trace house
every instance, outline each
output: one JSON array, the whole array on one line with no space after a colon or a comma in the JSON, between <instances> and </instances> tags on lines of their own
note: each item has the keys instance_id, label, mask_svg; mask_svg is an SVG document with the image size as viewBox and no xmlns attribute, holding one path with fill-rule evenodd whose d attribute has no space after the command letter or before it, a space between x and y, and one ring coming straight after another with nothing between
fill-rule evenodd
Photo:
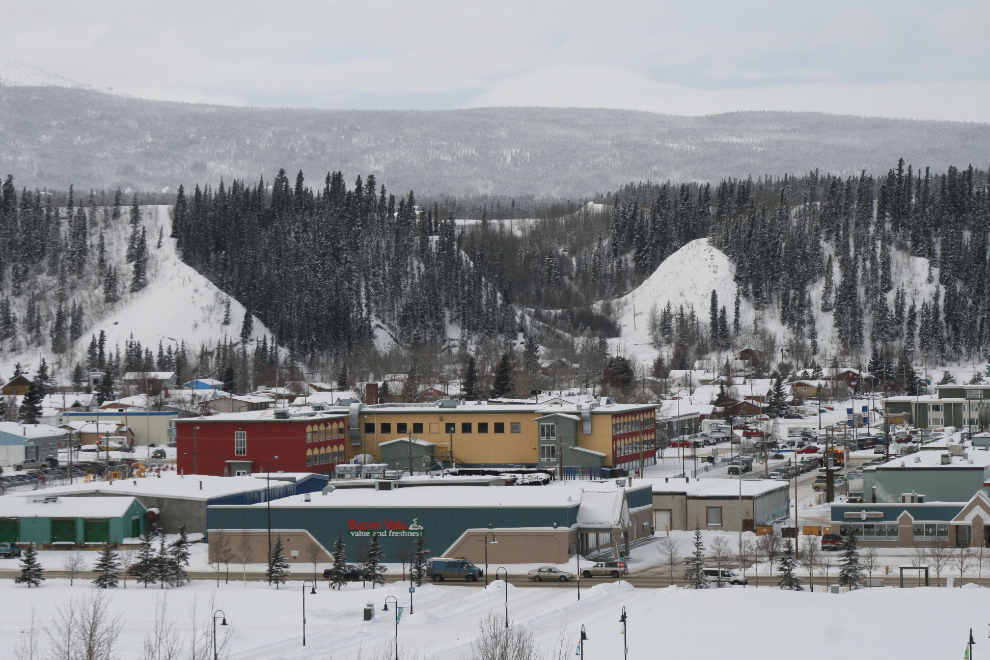
<instances>
[{"instance_id":1,"label":"house","mask_svg":"<svg viewBox=\"0 0 990 660\"><path fill-rule=\"evenodd\" d=\"M725 407L726 413L732 417L754 417L763 415L767 407L762 402L749 399L743 399L745 400L728 403Z\"/></svg>"},{"instance_id":2,"label":"house","mask_svg":"<svg viewBox=\"0 0 990 660\"><path fill-rule=\"evenodd\" d=\"M75 421L64 422L62 428L71 433L74 439L74 444L84 446L97 444L101 440L107 440L112 443L133 446L134 442L134 432L122 422L108 419L99 422Z\"/></svg>"},{"instance_id":3,"label":"house","mask_svg":"<svg viewBox=\"0 0 990 660\"><path fill-rule=\"evenodd\" d=\"M99 422L101 434L104 428L116 427L119 423L133 431L133 446L142 446L150 444L157 446L164 446L174 438L174 423L182 414L173 410L154 410L122 407L90 412L77 412L73 411L62 413L63 428L67 422Z\"/></svg>"},{"instance_id":4,"label":"house","mask_svg":"<svg viewBox=\"0 0 990 660\"><path fill-rule=\"evenodd\" d=\"M417 472L423 472L432 467L436 444L416 438L406 437L380 443L379 448L381 452L381 462L388 464L390 470L402 470L409 471L411 475Z\"/></svg>"},{"instance_id":5,"label":"house","mask_svg":"<svg viewBox=\"0 0 990 660\"><path fill-rule=\"evenodd\" d=\"M147 372L126 372L121 381L123 386L135 392L145 392L153 395L165 390L175 389L176 385L176 376L174 372L157 372L149 371Z\"/></svg>"},{"instance_id":6,"label":"house","mask_svg":"<svg viewBox=\"0 0 990 660\"><path fill-rule=\"evenodd\" d=\"M854 389L858 386L861 391L865 391L872 388L873 378L869 373L850 367L843 367L836 370L832 373L832 379L845 382L849 389Z\"/></svg>"},{"instance_id":7,"label":"house","mask_svg":"<svg viewBox=\"0 0 990 660\"><path fill-rule=\"evenodd\" d=\"M293 406L304 406L318 404L322 404L330 406L348 405L351 403L360 401L357 391L347 390L338 390L333 392L327 391L312 392L307 395L299 396L294 398L290 405Z\"/></svg>"},{"instance_id":8,"label":"house","mask_svg":"<svg viewBox=\"0 0 990 660\"><path fill-rule=\"evenodd\" d=\"M17 396L26 394L32 382L25 374L21 374L16 376L3 385L0 391L5 396Z\"/></svg>"},{"instance_id":9,"label":"house","mask_svg":"<svg viewBox=\"0 0 990 660\"><path fill-rule=\"evenodd\" d=\"M236 395L227 393L223 393L222 395L205 403L207 408L216 412L223 413L237 413L264 410L274 406L275 400L269 397L254 394L246 395Z\"/></svg>"},{"instance_id":10,"label":"house","mask_svg":"<svg viewBox=\"0 0 990 660\"><path fill-rule=\"evenodd\" d=\"M68 434L66 430L45 424L21 424L14 422L0 422L0 465L10 466L27 461L35 461L43 459L48 456L58 458L58 451L68 440Z\"/></svg>"},{"instance_id":11,"label":"house","mask_svg":"<svg viewBox=\"0 0 990 660\"><path fill-rule=\"evenodd\" d=\"M218 390L223 390L223 382L215 379L207 378L203 378L194 380L184 383L184 388L192 390L205 390L209 389Z\"/></svg>"},{"instance_id":12,"label":"house","mask_svg":"<svg viewBox=\"0 0 990 660\"><path fill-rule=\"evenodd\" d=\"M80 393L57 393L44 396L41 404L43 409L53 409L59 412L72 411L87 411L94 410L98 405L98 400L96 394Z\"/></svg>"},{"instance_id":13,"label":"house","mask_svg":"<svg viewBox=\"0 0 990 660\"><path fill-rule=\"evenodd\" d=\"M815 381L803 380L799 380L790 384L791 396L795 398L799 398L808 399L817 398L820 385L822 384Z\"/></svg>"}]
</instances>

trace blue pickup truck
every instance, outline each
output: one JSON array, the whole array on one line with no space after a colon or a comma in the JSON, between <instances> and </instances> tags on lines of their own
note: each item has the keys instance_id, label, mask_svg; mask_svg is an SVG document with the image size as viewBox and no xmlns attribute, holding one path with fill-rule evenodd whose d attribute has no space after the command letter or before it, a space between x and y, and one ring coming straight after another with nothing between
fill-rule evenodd
<instances>
[{"instance_id":1,"label":"blue pickup truck","mask_svg":"<svg viewBox=\"0 0 990 660\"><path fill-rule=\"evenodd\" d=\"M21 556L21 548L15 543L10 543L4 542L0 544L0 558L17 558Z\"/></svg>"}]
</instances>

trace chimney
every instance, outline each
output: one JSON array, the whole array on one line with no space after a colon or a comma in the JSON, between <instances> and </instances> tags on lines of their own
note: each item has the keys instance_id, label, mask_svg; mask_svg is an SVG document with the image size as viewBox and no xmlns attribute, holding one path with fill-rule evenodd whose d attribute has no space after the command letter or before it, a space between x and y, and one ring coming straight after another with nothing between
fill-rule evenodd
<instances>
[{"instance_id":1,"label":"chimney","mask_svg":"<svg viewBox=\"0 0 990 660\"><path fill-rule=\"evenodd\" d=\"M366 388L365 405L373 405L379 403L379 388L378 383L367 383Z\"/></svg>"}]
</instances>

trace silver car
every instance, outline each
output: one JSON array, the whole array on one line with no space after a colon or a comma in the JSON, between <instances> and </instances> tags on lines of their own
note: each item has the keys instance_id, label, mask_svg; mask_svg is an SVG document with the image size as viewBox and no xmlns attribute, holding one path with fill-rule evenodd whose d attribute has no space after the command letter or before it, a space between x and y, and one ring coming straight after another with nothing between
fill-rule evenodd
<instances>
[{"instance_id":1,"label":"silver car","mask_svg":"<svg viewBox=\"0 0 990 660\"><path fill-rule=\"evenodd\" d=\"M575 574L550 566L544 566L532 570L527 573L527 577L532 580L538 581L549 580L554 580L564 582L568 581L574 578Z\"/></svg>"}]
</instances>

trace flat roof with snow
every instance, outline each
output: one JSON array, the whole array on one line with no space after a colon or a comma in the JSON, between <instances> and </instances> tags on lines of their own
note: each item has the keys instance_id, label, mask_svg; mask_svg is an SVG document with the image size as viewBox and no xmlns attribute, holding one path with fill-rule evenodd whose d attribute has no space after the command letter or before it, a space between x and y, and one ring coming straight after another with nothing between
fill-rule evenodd
<instances>
[{"instance_id":1,"label":"flat roof with snow","mask_svg":"<svg viewBox=\"0 0 990 660\"><path fill-rule=\"evenodd\" d=\"M661 481L652 481L652 488L654 493L665 494L684 494L690 497L739 497L741 484L743 497L753 497L780 490L788 490L789 482L770 480L748 480L728 479L691 479L671 478L669 482Z\"/></svg>"},{"instance_id":2,"label":"flat roof with snow","mask_svg":"<svg viewBox=\"0 0 990 660\"><path fill-rule=\"evenodd\" d=\"M305 501L305 496L293 496L272 501L271 508L375 508L408 508L431 507L455 508L494 507L521 508L566 508L580 505L584 490L579 484L566 486L500 487L456 486L425 486L384 491L377 491L364 488L352 489L337 489L326 495L313 493L309 502Z\"/></svg>"},{"instance_id":3,"label":"flat roof with snow","mask_svg":"<svg viewBox=\"0 0 990 660\"><path fill-rule=\"evenodd\" d=\"M947 451L921 451L895 459L881 465L865 468L866 471L873 470L926 469L984 469L990 466L990 452L983 448L977 449L970 447L965 450L964 455L953 455ZM943 455L948 455L950 463L942 464Z\"/></svg>"},{"instance_id":4,"label":"flat roof with snow","mask_svg":"<svg viewBox=\"0 0 990 660\"><path fill-rule=\"evenodd\" d=\"M118 480L111 482L96 482L80 483L45 489L45 493L51 495L78 495L82 494L123 495L175 498L201 501L265 489L267 485L253 475L229 477L203 475L188 475L183 477L174 472L163 472L161 477L152 477ZM278 480L273 473L272 481Z\"/></svg>"},{"instance_id":5,"label":"flat roof with snow","mask_svg":"<svg viewBox=\"0 0 990 660\"><path fill-rule=\"evenodd\" d=\"M96 498L56 497L52 492L46 490L44 494L34 493L28 496L17 494L0 496L0 518L46 517L73 518L100 518L119 517L125 515L136 499L132 496Z\"/></svg>"}]
</instances>

